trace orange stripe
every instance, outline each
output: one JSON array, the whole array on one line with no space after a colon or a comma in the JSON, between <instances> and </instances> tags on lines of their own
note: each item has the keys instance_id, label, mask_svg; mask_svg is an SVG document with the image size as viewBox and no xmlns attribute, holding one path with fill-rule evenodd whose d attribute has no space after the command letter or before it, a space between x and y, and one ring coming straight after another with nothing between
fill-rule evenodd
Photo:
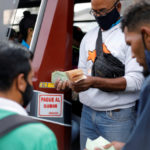
<instances>
[{"instance_id":1,"label":"orange stripe","mask_svg":"<svg viewBox=\"0 0 150 150\"><path fill-rule=\"evenodd\" d=\"M107 48L105 44L103 44L103 52L107 54L110 54L110 52Z\"/></svg>"}]
</instances>

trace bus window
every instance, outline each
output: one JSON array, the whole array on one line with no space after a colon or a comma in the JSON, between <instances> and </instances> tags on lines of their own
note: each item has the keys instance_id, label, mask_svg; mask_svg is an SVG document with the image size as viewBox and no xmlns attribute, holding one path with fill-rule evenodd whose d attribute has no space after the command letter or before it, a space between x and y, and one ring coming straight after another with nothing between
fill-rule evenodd
<instances>
[{"instance_id":1,"label":"bus window","mask_svg":"<svg viewBox=\"0 0 150 150\"><path fill-rule=\"evenodd\" d=\"M26 1L22 0L1 0L0 3L0 15L1 19L0 26L0 40L14 40L16 42L21 42L20 38L19 37L20 34L16 34L19 33L19 23L23 17L23 12L28 11L32 14L34 15L38 15L39 13L40 6L41 2L41 0L32 1L32 3L30 0ZM48 0L44 0L46 1Z\"/></svg>"},{"instance_id":2,"label":"bus window","mask_svg":"<svg viewBox=\"0 0 150 150\"><path fill-rule=\"evenodd\" d=\"M28 11L32 13L30 14L38 14L39 10L39 7L34 7L30 8L20 8L13 10L16 12L14 16L12 24L11 24L13 29L16 29L14 30L19 31L19 26L18 26L20 21L23 17L23 12ZM4 12L4 13L8 11L7 10L5 11Z\"/></svg>"},{"instance_id":3,"label":"bus window","mask_svg":"<svg viewBox=\"0 0 150 150\"><path fill-rule=\"evenodd\" d=\"M6 36L8 31L8 29L11 25L14 19L15 13L16 13L15 9L18 7L19 1L20 0L1 0L0 3L0 19L1 17L0 26L0 40L5 40L9 38Z\"/></svg>"},{"instance_id":4,"label":"bus window","mask_svg":"<svg viewBox=\"0 0 150 150\"><path fill-rule=\"evenodd\" d=\"M97 24L95 21L94 17L91 15L90 16L91 3L82 3L80 4L75 4L74 9L74 26L78 26L83 30L81 31L86 32L88 31L98 25Z\"/></svg>"}]
</instances>

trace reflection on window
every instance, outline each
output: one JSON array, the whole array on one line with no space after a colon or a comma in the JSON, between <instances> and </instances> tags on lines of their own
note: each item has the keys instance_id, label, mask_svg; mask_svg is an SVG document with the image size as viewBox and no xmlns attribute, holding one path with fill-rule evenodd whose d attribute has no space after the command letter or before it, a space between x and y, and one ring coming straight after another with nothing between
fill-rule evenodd
<instances>
[{"instance_id":1,"label":"reflection on window","mask_svg":"<svg viewBox=\"0 0 150 150\"><path fill-rule=\"evenodd\" d=\"M6 36L8 29L9 25L10 26L13 19L13 17L15 13L14 8L15 10L18 6L19 0L0 0L0 20L1 18L0 25L0 40L4 40L8 38ZM9 10L11 11L8 11Z\"/></svg>"},{"instance_id":2,"label":"reflection on window","mask_svg":"<svg viewBox=\"0 0 150 150\"><path fill-rule=\"evenodd\" d=\"M89 14L91 7L91 3L85 3L81 4L76 4L74 8L74 21L78 21L89 20L94 20L94 17L93 16Z\"/></svg>"},{"instance_id":3,"label":"reflection on window","mask_svg":"<svg viewBox=\"0 0 150 150\"><path fill-rule=\"evenodd\" d=\"M79 23L74 23L74 26L76 26L80 27L83 32L87 32L97 26L99 25L95 22L77 22Z\"/></svg>"},{"instance_id":4,"label":"reflection on window","mask_svg":"<svg viewBox=\"0 0 150 150\"><path fill-rule=\"evenodd\" d=\"M19 29L18 25L20 21L23 17L23 12L25 11L29 11L33 14L38 14L39 8L40 7L35 7L31 8L26 8L10 10L5 10L3 13L4 18L3 22L5 25L12 26L12 28L16 30L17 31L19 31Z\"/></svg>"},{"instance_id":5,"label":"reflection on window","mask_svg":"<svg viewBox=\"0 0 150 150\"><path fill-rule=\"evenodd\" d=\"M30 11L32 15L33 14L38 14L39 8L39 6L35 7L33 4L32 8L30 4L30 8L26 8L26 6L22 5L21 6L25 7L23 8L19 8L17 7L21 4L27 4L25 3L20 3L24 1L20 0L0 0L0 20L1 18L0 25L0 40L6 40L15 38L17 34L19 31L19 23L23 17L23 12L26 11Z\"/></svg>"}]
</instances>

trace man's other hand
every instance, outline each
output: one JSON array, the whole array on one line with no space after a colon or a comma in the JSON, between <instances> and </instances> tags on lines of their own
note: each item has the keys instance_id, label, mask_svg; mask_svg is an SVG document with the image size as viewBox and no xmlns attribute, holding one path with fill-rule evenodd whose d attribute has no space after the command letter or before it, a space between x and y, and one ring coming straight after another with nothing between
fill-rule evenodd
<instances>
[{"instance_id":1,"label":"man's other hand","mask_svg":"<svg viewBox=\"0 0 150 150\"><path fill-rule=\"evenodd\" d=\"M87 78L75 83L74 81L72 84L72 89L77 92L85 91L89 89L91 86L92 88L93 82L93 77L89 76L87 76Z\"/></svg>"},{"instance_id":2,"label":"man's other hand","mask_svg":"<svg viewBox=\"0 0 150 150\"><path fill-rule=\"evenodd\" d=\"M104 146L104 149L107 149L111 147L112 145L115 149L116 150L120 150L124 147L125 143L116 141L115 141L111 142L111 143ZM97 150L99 149L94 149Z\"/></svg>"},{"instance_id":3,"label":"man's other hand","mask_svg":"<svg viewBox=\"0 0 150 150\"><path fill-rule=\"evenodd\" d=\"M114 150L121 150L125 144L125 143L120 142L116 141L115 141L111 142L111 143L104 146L104 150L105 148L106 150L112 146L116 149ZM94 149L96 150L103 150L97 147L97 148ZM86 150L88 149L83 149Z\"/></svg>"},{"instance_id":4,"label":"man's other hand","mask_svg":"<svg viewBox=\"0 0 150 150\"><path fill-rule=\"evenodd\" d=\"M70 81L66 80L67 81L62 81L59 79L57 79L55 83L55 87L57 91L63 91L71 87L71 85Z\"/></svg>"}]
</instances>

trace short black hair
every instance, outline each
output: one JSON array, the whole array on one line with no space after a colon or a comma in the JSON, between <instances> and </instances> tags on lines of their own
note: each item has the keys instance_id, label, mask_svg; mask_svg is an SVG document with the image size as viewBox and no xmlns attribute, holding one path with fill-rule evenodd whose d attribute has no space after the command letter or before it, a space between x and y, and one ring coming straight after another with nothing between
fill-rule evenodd
<instances>
[{"instance_id":1,"label":"short black hair","mask_svg":"<svg viewBox=\"0 0 150 150\"><path fill-rule=\"evenodd\" d=\"M31 71L31 67L30 63L31 57L30 53L27 49L20 45L15 44L11 42L6 42L0 41L0 91L6 91L10 89L15 78L21 73L25 74L24 75L25 80L27 80L27 77L30 71Z\"/></svg>"},{"instance_id":2,"label":"short black hair","mask_svg":"<svg viewBox=\"0 0 150 150\"><path fill-rule=\"evenodd\" d=\"M23 15L24 13L24 16L20 22L19 25L20 34L21 33L24 40L26 41L28 29L31 28L33 28L33 30L36 22L37 15L35 14L31 14L30 11L24 11Z\"/></svg>"},{"instance_id":3,"label":"short black hair","mask_svg":"<svg viewBox=\"0 0 150 150\"><path fill-rule=\"evenodd\" d=\"M140 2L138 3L133 5L128 8L125 12L126 12L123 17L122 20L122 27L121 25L122 31L124 31L124 28L127 27L129 31L133 31L137 30L140 26L146 24L150 24L150 4L146 2Z\"/></svg>"}]
</instances>

